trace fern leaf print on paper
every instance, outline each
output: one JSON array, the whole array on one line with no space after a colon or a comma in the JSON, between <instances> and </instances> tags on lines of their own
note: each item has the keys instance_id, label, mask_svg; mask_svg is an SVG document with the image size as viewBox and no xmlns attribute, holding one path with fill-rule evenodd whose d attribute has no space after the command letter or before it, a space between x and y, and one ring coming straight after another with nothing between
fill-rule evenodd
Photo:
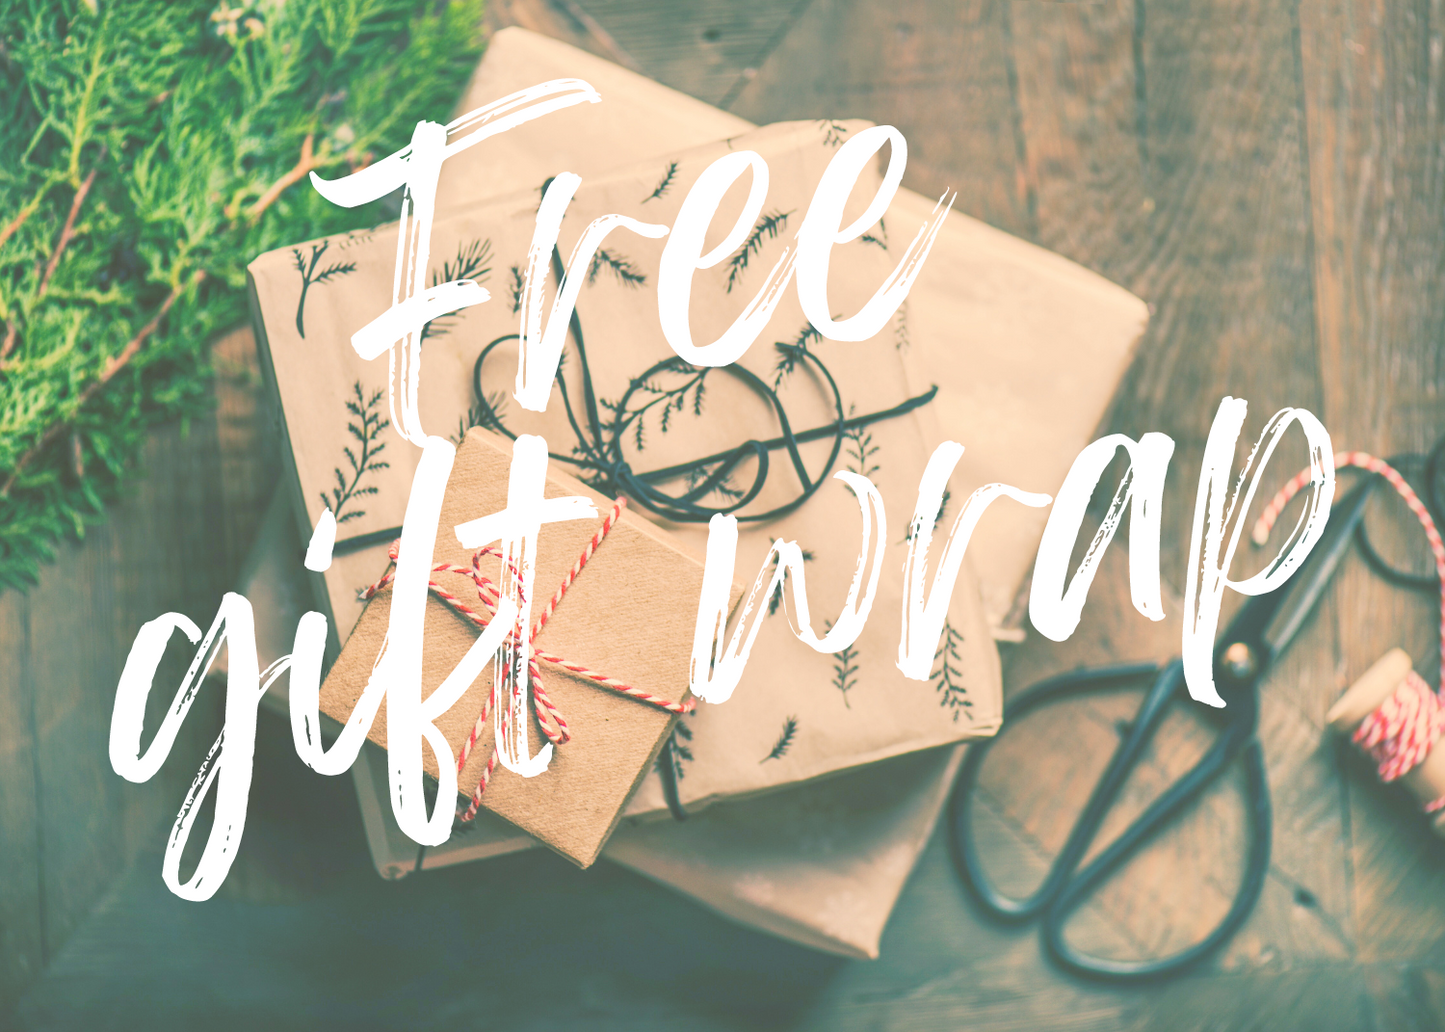
<instances>
[{"instance_id":1,"label":"fern leaf print on paper","mask_svg":"<svg viewBox=\"0 0 1445 1032\"><path fill-rule=\"evenodd\" d=\"M620 284L636 289L646 283L646 275L629 259L624 256L615 254L603 248L599 248L589 263L586 281L589 286L595 284L599 274L604 268L610 271Z\"/></svg>"},{"instance_id":2,"label":"fern leaf print on paper","mask_svg":"<svg viewBox=\"0 0 1445 1032\"><path fill-rule=\"evenodd\" d=\"M299 248L293 248L292 252L295 265L301 276L301 289L297 305L295 324L300 337L305 339L304 316L304 308L309 290L314 285L323 284L357 270L357 262L342 262L334 263L318 273L317 268L321 258L330 246L330 240L321 243L311 245L311 253L309 263Z\"/></svg>"},{"instance_id":3,"label":"fern leaf print on paper","mask_svg":"<svg viewBox=\"0 0 1445 1032\"><path fill-rule=\"evenodd\" d=\"M947 514L951 500L951 489L946 485L942 493L940 506L933 523L933 529L935 533ZM913 539L915 527L911 519L905 531L904 541L909 541Z\"/></svg>"},{"instance_id":4,"label":"fern leaf print on paper","mask_svg":"<svg viewBox=\"0 0 1445 1032\"><path fill-rule=\"evenodd\" d=\"M386 446L379 441L380 434L390 426L389 421L379 411L381 401L385 398L385 390L377 390L367 397L358 380L353 387L353 396L346 401L346 409L352 418L347 423L348 434L357 442L359 454L348 445L342 448L349 468L345 472L340 466L334 470L336 483L329 496L323 491L320 496L324 506L331 510L338 524L363 517L366 511L357 504L365 497L377 494L377 487L361 483L367 474L388 468L390 464L377 458Z\"/></svg>"},{"instance_id":5,"label":"fern leaf print on paper","mask_svg":"<svg viewBox=\"0 0 1445 1032\"><path fill-rule=\"evenodd\" d=\"M749 264L750 260L760 252L765 240L776 239L786 227L789 218L794 211L780 212L775 210L762 216L739 249L729 260L726 291L730 293L741 279Z\"/></svg>"},{"instance_id":6,"label":"fern leaf print on paper","mask_svg":"<svg viewBox=\"0 0 1445 1032\"><path fill-rule=\"evenodd\" d=\"M442 283L463 280L470 280L479 284L487 281L491 272L492 245L490 239L459 243L454 260L444 262L440 270L433 270L431 277L431 286L435 287ZM433 319L423 326L420 336L422 341L441 336L448 332L458 316L454 315Z\"/></svg>"},{"instance_id":7,"label":"fern leaf print on paper","mask_svg":"<svg viewBox=\"0 0 1445 1032\"><path fill-rule=\"evenodd\" d=\"M936 667L930 677L940 695L940 705L952 709L953 719L956 723L961 713L972 715L972 705L964 680L960 647L964 640L963 634L953 628L950 622L945 621L943 636L935 656Z\"/></svg>"},{"instance_id":8,"label":"fern leaf print on paper","mask_svg":"<svg viewBox=\"0 0 1445 1032\"><path fill-rule=\"evenodd\" d=\"M850 645L834 653L834 674L831 684L842 695L845 707L851 709L851 704L848 699L848 693L857 686L860 667L858 662L859 650ZM825 631L831 631L834 622L830 620L825 620Z\"/></svg>"},{"instance_id":9,"label":"fern leaf print on paper","mask_svg":"<svg viewBox=\"0 0 1445 1032\"><path fill-rule=\"evenodd\" d=\"M871 431L865 426L855 426L845 432L845 449L848 459L848 469L852 472L870 478L881 470L881 466L874 460L882 448L874 443ZM850 416L854 407L850 406Z\"/></svg>"},{"instance_id":10,"label":"fern leaf print on paper","mask_svg":"<svg viewBox=\"0 0 1445 1032\"><path fill-rule=\"evenodd\" d=\"M833 685L843 696L845 707L851 709L851 704L848 700L848 693L857 685L858 663L858 650L851 645L836 653L834 667L835 671Z\"/></svg>"},{"instance_id":11,"label":"fern leaf print on paper","mask_svg":"<svg viewBox=\"0 0 1445 1032\"><path fill-rule=\"evenodd\" d=\"M600 404L610 412L612 421L610 429L618 440L629 435L638 451L645 450L647 417L649 413L657 417L658 432L666 433L672 428L672 418L690 408L696 417L703 413L706 378L711 369L694 367L680 358L674 357L663 364L658 371L658 378L645 381L635 380L631 385L635 394L647 399L636 407L624 407L619 401L602 399ZM682 377L669 383L660 377Z\"/></svg>"},{"instance_id":12,"label":"fern leaf print on paper","mask_svg":"<svg viewBox=\"0 0 1445 1032\"><path fill-rule=\"evenodd\" d=\"M679 162L671 161L653 192L639 203L644 203L664 197L673 184L679 168Z\"/></svg>"},{"instance_id":13,"label":"fern leaf print on paper","mask_svg":"<svg viewBox=\"0 0 1445 1032\"><path fill-rule=\"evenodd\" d=\"M831 119L818 119L816 123L824 135L824 144L829 147L838 148L848 132L848 128Z\"/></svg>"},{"instance_id":14,"label":"fern leaf print on paper","mask_svg":"<svg viewBox=\"0 0 1445 1032\"><path fill-rule=\"evenodd\" d=\"M520 313L524 286L524 278L520 266L512 265L509 270L511 279L510 288L512 307L512 314Z\"/></svg>"},{"instance_id":15,"label":"fern leaf print on paper","mask_svg":"<svg viewBox=\"0 0 1445 1032\"><path fill-rule=\"evenodd\" d=\"M780 356L775 367L774 390L780 389L785 379L804 361L809 352L809 344L822 341L822 334L810 323L806 323L792 342L776 342L775 347Z\"/></svg>"},{"instance_id":16,"label":"fern leaf print on paper","mask_svg":"<svg viewBox=\"0 0 1445 1032\"><path fill-rule=\"evenodd\" d=\"M798 730L798 720L796 716L788 716L785 721L778 738L769 753L760 760L759 764L774 760L781 759L788 751Z\"/></svg>"}]
</instances>

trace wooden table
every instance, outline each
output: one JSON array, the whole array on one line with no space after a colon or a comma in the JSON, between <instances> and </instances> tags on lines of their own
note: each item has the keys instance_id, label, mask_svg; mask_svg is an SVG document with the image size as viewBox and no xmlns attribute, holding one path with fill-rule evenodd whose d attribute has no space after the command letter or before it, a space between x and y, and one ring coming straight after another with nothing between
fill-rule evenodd
<instances>
[{"instance_id":1,"label":"wooden table","mask_svg":"<svg viewBox=\"0 0 1445 1032\"><path fill-rule=\"evenodd\" d=\"M1034 930L996 928L978 917L936 836L903 897L876 962L840 961L749 932L609 864L584 873L549 855L524 854L388 885L370 871L349 781L321 779L298 766L282 722L263 722L247 840L220 897L202 906L171 898L158 878L161 837L217 724L216 699L192 719L163 775L139 787L110 772L106 746L115 679L140 622L174 608L204 623L233 579L278 470L271 431L258 416L254 352L244 331L217 343L216 417L156 434L136 494L44 570L39 587L0 599L0 1024L23 1028L396 1028L1445 1029L1445 853L1407 804L1322 731L1331 700L1389 646L1401 643L1434 680L1433 601L1384 586L1351 556L1330 595L1264 688L1262 731L1275 805L1274 863L1258 910L1219 958L1167 987L1123 991L1079 982L1044 962ZM1164 511L1167 622L1151 625L1131 610L1122 552L1107 559L1078 633L1062 646L1033 637L1005 654L1008 688L1080 663L1167 656L1177 651L1184 561L1200 454L1214 408L1226 393L1250 400L1251 428L1287 404L1317 412L1340 444L1384 454L1425 450L1445 427L1441 334L1445 331L1445 2L1434 0L1112 0L1099 3L951 0L493 0L492 21L549 31L756 121L831 115L894 122L910 140L909 185L929 193L957 187L959 208L1104 273L1151 303L1154 319L1109 420L1110 430L1168 432L1178 443ZM1235 775L1079 917L1080 938L1138 954L1179 947L1222 914L1240 874L1242 815ZM1033 750L1004 745L990 762L979 839L1025 881L1056 849L1135 701L1124 692L1067 715L1031 719ZM1179 714L1129 789L1116 828L1209 742L1203 724ZM1417 529L1383 503L1370 519L1394 555L1423 557Z\"/></svg>"}]
</instances>

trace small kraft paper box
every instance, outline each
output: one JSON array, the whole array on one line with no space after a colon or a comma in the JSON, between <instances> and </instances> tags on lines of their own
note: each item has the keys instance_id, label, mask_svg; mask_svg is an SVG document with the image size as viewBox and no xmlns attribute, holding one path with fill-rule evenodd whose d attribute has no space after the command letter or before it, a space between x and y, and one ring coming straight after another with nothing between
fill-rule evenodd
<instances>
[{"instance_id":1,"label":"small kraft paper box","mask_svg":"<svg viewBox=\"0 0 1445 1032\"><path fill-rule=\"evenodd\" d=\"M934 827L961 758L962 746L913 753L754 799L720 803L683 821L621 822L599 857L624 865L739 922L824 951L857 958L876 957L887 919ZM368 740L351 769L369 850L378 873L387 880L538 847L537 839L483 808L471 822L456 824L451 838L440 846L420 849L399 827L391 810L386 751ZM300 557L302 549L284 497L279 492L268 508L236 588L256 605L257 648L264 658L287 653L309 594ZM273 684L261 703L284 721L289 711L288 685L284 677Z\"/></svg>"},{"instance_id":2,"label":"small kraft paper box","mask_svg":"<svg viewBox=\"0 0 1445 1032\"><path fill-rule=\"evenodd\" d=\"M658 702L683 703L688 680L693 603L702 583L702 565L647 522L623 510L574 578L574 567L614 504L573 478L552 471L545 484L545 497L580 496L593 500L599 518L545 523L538 536L532 616L534 626L559 585L568 585L534 642L535 649L619 681L655 701L644 701L545 659L539 662L538 699L549 700L566 732L545 772L528 778L496 765L479 802L583 867L592 864L644 772L652 763L677 715ZM463 439L446 489L433 562L465 570L473 568L474 550L462 547L451 528L506 508L512 447L506 439L474 427ZM386 643L392 592L384 586L374 592L321 689L321 711L343 724L352 712ZM422 698L434 691L460 662L481 632L435 589L428 593L423 653ZM458 702L435 723L459 758L483 710L506 704L493 696L493 674L490 663ZM470 797L487 769L496 744L489 717L458 775L458 792ZM432 574L433 583L482 616L476 581L461 573L443 569ZM378 745L388 745L384 706L368 734ZM479 571L500 582L500 558L482 555ZM425 772L436 778L438 757L423 749ZM533 731L533 751L542 744Z\"/></svg>"}]
</instances>

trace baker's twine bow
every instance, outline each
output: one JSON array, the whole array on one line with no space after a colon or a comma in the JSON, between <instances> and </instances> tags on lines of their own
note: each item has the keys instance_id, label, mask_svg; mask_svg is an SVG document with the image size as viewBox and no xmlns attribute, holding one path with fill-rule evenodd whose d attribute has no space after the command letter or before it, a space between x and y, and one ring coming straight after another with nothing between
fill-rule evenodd
<instances>
[{"instance_id":1,"label":"baker's twine bow","mask_svg":"<svg viewBox=\"0 0 1445 1032\"><path fill-rule=\"evenodd\" d=\"M567 722L545 690L538 660L556 666L597 684L672 713L683 714L694 710L695 699L673 702L538 647L536 640L571 586L611 530L627 503L620 497L566 575L530 630L528 670L535 703L534 712L541 731L555 747L569 742L571 735ZM474 582L482 612L472 607L432 579L428 583L429 590L454 611L483 630L495 615L500 596L498 584L481 572L481 561L484 555L504 560L520 592L521 574L515 562L507 561L502 550L489 546L475 551L468 566L449 563L435 564L432 573L460 574ZM458 756L456 766L459 776L484 731L503 684L495 681ZM456 816L464 822L474 819L497 762L497 749L492 750L467 808ZM394 581L394 571L388 571L380 580L360 592L361 599L366 602ZM502 679L508 690L516 690L514 668L510 664ZM398 559L399 541L393 543L388 554L393 563ZM515 644L515 630L507 639Z\"/></svg>"},{"instance_id":2,"label":"baker's twine bow","mask_svg":"<svg viewBox=\"0 0 1445 1032\"><path fill-rule=\"evenodd\" d=\"M1400 778L1423 762L1445 730L1445 697L1412 669L1387 699L1363 720L1352 735L1352 741L1376 763L1378 776L1386 784ZM1400 473L1384 460L1360 451L1340 452L1333 457L1336 467L1352 466L1380 475L1399 495L1423 527L1434 560L1441 594L1440 646L1443 672L1445 668L1445 544L1429 508ZM1283 487L1266 506L1252 533L1255 544L1263 544L1279 515L1290 500L1311 481L1310 470L1304 470ZM1445 809L1445 795L1425 805L1427 814Z\"/></svg>"}]
</instances>

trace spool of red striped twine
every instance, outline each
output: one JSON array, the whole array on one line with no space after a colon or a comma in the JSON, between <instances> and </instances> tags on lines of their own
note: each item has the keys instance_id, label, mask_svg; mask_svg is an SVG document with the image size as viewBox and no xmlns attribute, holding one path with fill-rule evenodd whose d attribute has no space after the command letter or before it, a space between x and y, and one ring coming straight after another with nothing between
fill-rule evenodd
<instances>
[{"instance_id":1,"label":"spool of red striped twine","mask_svg":"<svg viewBox=\"0 0 1445 1032\"><path fill-rule=\"evenodd\" d=\"M1434 748L1445 731L1445 698L1416 672L1408 655L1398 647L1387 653L1346 691L1327 714L1328 724L1345 734L1374 762L1382 783L1402 782L1427 814L1434 815L1433 825L1438 834L1445 835L1445 749ZM1440 651L1445 671L1445 546L1430 511L1402 475L1386 461L1363 452L1338 452L1333 459L1337 467L1355 467L1383 476L1422 525L1435 565L1441 590ZM1264 544L1275 521L1292 497L1311 481L1309 469L1294 477L1266 506L1252 533L1255 544Z\"/></svg>"}]
</instances>

